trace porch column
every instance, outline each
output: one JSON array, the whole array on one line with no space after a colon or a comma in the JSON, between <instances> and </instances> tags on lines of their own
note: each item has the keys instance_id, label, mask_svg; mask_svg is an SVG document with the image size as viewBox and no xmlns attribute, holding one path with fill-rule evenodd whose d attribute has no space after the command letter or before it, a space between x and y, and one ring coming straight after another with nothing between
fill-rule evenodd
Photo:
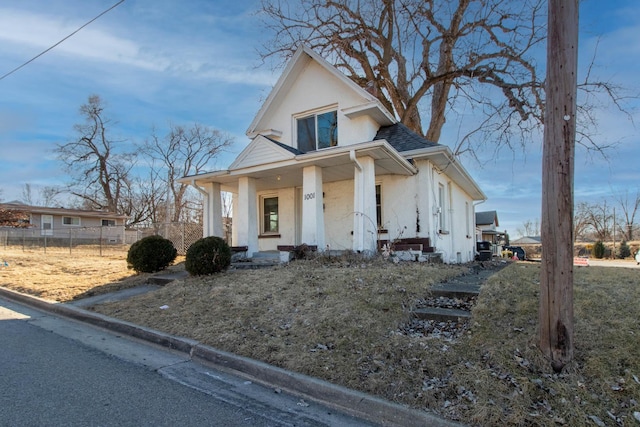
<instances>
[{"instance_id":1,"label":"porch column","mask_svg":"<svg viewBox=\"0 0 640 427\"><path fill-rule=\"evenodd\" d=\"M325 251L325 233L324 220L322 168L317 166L308 166L303 169L302 209L302 232L301 234L302 242L311 245L317 245L318 251Z\"/></svg>"},{"instance_id":2,"label":"porch column","mask_svg":"<svg viewBox=\"0 0 640 427\"><path fill-rule=\"evenodd\" d=\"M258 252L258 228L257 230L258 217L255 179L247 177L240 177L238 185L238 204L237 202L238 211L234 213L234 227L237 231L237 246L248 246L248 256L252 256L253 252Z\"/></svg>"},{"instance_id":3,"label":"porch column","mask_svg":"<svg viewBox=\"0 0 640 427\"><path fill-rule=\"evenodd\" d=\"M375 185L375 168L374 159L367 156L359 158L352 157L355 164L354 187L354 220L353 243L353 250L359 252L371 255L376 252L377 242L377 227L376 208Z\"/></svg>"},{"instance_id":4,"label":"porch column","mask_svg":"<svg viewBox=\"0 0 640 427\"><path fill-rule=\"evenodd\" d=\"M207 196L204 202L206 205L203 213L204 237L213 236L225 238L222 217L222 208L220 184L218 183L208 183L203 186Z\"/></svg>"}]
</instances>

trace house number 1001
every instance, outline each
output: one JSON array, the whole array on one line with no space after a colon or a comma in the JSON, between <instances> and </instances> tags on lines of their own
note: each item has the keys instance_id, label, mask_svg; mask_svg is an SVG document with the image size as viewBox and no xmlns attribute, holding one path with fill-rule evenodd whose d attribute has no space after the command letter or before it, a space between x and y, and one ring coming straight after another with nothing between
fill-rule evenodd
<instances>
[{"instance_id":1,"label":"house number 1001","mask_svg":"<svg viewBox=\"0 0 640 427\"><path fill-rule=\"evenodd\" d=\"M310 200L315 198L315 192L311 193L308 193L304 194L304 200Z\"/></svg>"}]
</instances>

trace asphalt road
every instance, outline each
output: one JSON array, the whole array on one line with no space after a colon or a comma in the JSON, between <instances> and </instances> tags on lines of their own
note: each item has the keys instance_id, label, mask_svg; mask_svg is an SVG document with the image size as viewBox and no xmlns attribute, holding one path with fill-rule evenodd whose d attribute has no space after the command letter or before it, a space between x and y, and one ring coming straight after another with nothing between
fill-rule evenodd
<instances>
[{"instance_id":1,"label":"asphalt road","mask_svg":"<svg viewBox=\"0 0 640 427\"><path fill-rule=\"evenodd\" d=\"M330 409L195 363L182 354L174 353L84 324L43 313L0 298L0 426L7 426L218 426L365 426L369 424L335 412Z\"/></svg>"}]
</instances>

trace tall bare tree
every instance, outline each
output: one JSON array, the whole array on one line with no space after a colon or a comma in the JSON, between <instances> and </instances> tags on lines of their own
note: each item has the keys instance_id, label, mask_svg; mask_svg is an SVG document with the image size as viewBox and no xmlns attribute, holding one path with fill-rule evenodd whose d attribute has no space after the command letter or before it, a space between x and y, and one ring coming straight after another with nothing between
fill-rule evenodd
<instances>
[{"instance_id":1,"label":"tall bare tree","mask_svg":"<svg viewBox=\"0 0 640 427\"><path fill-rule=\"evenodd\" d=\"M177 179L190 175L201 173L207 168L213 169L214 163L219 155L231 146L234 141L231 136L219 130L195 123L189 127L171 125L169 132L163 137L159 137L154 130L151 136L143 145L142 151L153 160L152 168L155 174L163 181L166 192L167 202L171 200L173 208L170 217L171 222L180 222L189 203L186 197L188 185L177 182Z\"/></svg>"},{"instance_id":2,"label":"tall bare tree","mask_svg":"<svg viewBox=\"0 0 640 427\"><path fill-rule=\"evenodd\" d=\"M262 0L263 23L273 36L263 47L261 54L264 61L277 57L290 57L300 43L304 43L327 58L356 83L371 90L405 125L434 142L439 142L446 119L461 110L480 119L477 128L470 130L453 148L457 154L468 151L472 154L480 144L509 145L530 143L533 131L539 136L539 125L544 122L544 82L539 74L536 56L541 54L546 36L546 0ZM585 81L579 86L591 94L603 93L623 109L619 88L606 81ZM584 127L578 131L589 143L589 128L595 124L594 105L596 97L590 96L588 104L581 104L585 117L578 122Z\"/></svg>"},{"instance_id":3,"label":"tall bare tree","mask_svg":"<svg viewBox=\"0 0 640 427\"><path fill-rule=\"evenodd\" d=\"M107 118L103 101L98 95L90 95L86 104L80 106L80 113L85 122L74 125L74 129L77 135L75 139L63 144L58 144L56 150L58 157L72 178L69 190L72 194L82 199L84 205L93 209L105 209L111 212L126 213L121 211L121 199L127 192L127 188L131 186L130 177L130 172L133 165L134 154L119 150L118 142L110 137L112 122Z\"/></svg>"},{"instance_id":4,"label":"tall bare tree","mask_svg":"<svg viewBox=\"0 0 640 427\"><path fill-rule=\"evenodd\" d=\"M623 211L624 223L623 235L625 240L630 241L634 239L634 232L635 218L640 208L640 191L636 191L635 199L629 198L629 194L628 190L623 193L617 194L615 197L621 207L622 211Z\"/></svg>"}]
</instances>

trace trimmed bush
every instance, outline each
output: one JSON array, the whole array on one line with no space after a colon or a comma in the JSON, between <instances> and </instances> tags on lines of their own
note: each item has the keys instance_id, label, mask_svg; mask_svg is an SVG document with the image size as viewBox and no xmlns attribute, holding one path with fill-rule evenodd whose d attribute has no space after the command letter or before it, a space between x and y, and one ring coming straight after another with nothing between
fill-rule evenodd
<instances>
[{"instance_id":1,"label":"trimmed bush","mask_svg":"<svg viewBox=\"0 0 640 427\"><path fill-rule=\"evenodd\" d=\"M200 239L191 245L187 251L186 255L185 266L186 271L193 275L208 275L220 272L226 269L231 264L231 250L227 243L220 237L213 236Z\"/></svg>"},{"instance_id":2,"label":"trimmed bush","mask_svg":"<svg viewBox=\"0 0 640 427\"><path fill-rule=\"evenodd\" d=\"M604 243L601 241L597 241L593 246L592 250L592 254L594 258L601 259L604 257L606 248L605 247Z\"/></svg>"},{"instance_id":3,"label":"trimmed bush","mask_svg":"<svg viewBox=\"0 0 640 427\"><path fill-rule=\"evenodd\" d=\"M618 253L618 258L623 259L625 259L631 257L631 249L625 240L623 240L620 245Z\"/></svg>"},{"instance_id":4,"label":"trimmed bush","mask_svg":"<svg viewBox=\"0 0 640 427\"><path fill-rule=\"evenodd\" d=\"M177 256L177 251L172 242L160 236L155 235L143 238L131 245L127 255L127 264L128 268L132 269L139 273L141 272L150 273L159 271L165 269L174 261Z\"/></svg>"}]
</instances>

